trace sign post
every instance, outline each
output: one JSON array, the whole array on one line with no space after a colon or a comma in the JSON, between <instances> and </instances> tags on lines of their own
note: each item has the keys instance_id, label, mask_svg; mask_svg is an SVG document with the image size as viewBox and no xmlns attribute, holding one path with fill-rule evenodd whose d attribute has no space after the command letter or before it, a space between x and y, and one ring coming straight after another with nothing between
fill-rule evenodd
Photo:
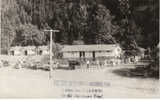
<instances>
[{"instance_id":1,"label":"sign post","mask_svg":"<svg viewBox=\"0 0 160 100\"><path fill-rule=\"evenodd\" d=\"M53 59L53 40L54 42L53 37L53 32L55 37L55 33L60 31L58 30L43 30L49 32L50 32L50 67L49 78L52 78L53 67L52 69L53 65L53 61L52 63Z\"/></svg>"}]
</instances>

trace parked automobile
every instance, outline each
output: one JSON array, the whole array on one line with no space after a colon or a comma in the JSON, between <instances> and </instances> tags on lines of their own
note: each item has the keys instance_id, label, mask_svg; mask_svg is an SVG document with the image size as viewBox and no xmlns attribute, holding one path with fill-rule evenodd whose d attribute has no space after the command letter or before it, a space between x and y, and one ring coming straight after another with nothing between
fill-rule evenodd
<instances>
[{"instance_id":1,"label":"parked automobile","mask_svg":"<svg viewBox=\"0 0 160 100\"><path fill-rule=\"evenodd\" d=\"M46 70L50 70L50 64L43 64L43 65L42 69Z\"/></svg>"},{"instance_id":2,"label":"parked automobile","mask_svg":"<svg viewBox=\"0 0 160 100\"><path fill-rule=\"evenodd\" d=\"M9 66L9 62L5 60L2 61L4 67L8 67Z\"/></svg>"},{"instance_id":3,"label":"parked automobile","mask_svg":"<svg viewBox=\"0 0 160 100\"><path fill-rule=\"evenodd\" d=\"M64 61L59 61L58 68L65 68L65 69L69 68L69 62L67 61L62 60Z\"/></svg>"},{"instance_id":4,"label":"parked automobile","mask_svg":"<svg viewBox=\"0 0 160 100\"><path fill-rule=\"evenodd\" d=\"M75 70L75 66L80 66L80 62L76 60L70 60L68 61L69 63L69 67L71 70Z\"/></svg>"}]
</instances>

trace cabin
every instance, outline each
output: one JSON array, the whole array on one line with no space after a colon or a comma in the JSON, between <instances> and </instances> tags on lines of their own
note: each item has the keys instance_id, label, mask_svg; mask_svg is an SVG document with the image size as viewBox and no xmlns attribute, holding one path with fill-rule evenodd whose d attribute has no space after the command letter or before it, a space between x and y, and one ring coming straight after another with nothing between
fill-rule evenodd
<instances>
[{"instance_id":1,"label":"cabin","mask_svg":"<svg viewBox=\"0 0 160 100\"><path fill-rule=\"evenodd\" d=\"M126 55L125 58L125 63L129 63L136 62L140 61L140 60L145 58L146 54L145 56L146 49L140 47L136 48L139 50L137 51L138 50L125 49L123 50ZM134 55L131 55L130 53L131 51L134 52Z\"/></svg>"},{"instance_id":2,"label":"cabin","mask_svg":"<svg viewBox=\"0 0 160 100\"><path fill-rule=\"evenodd\" d=\"M62 58L65 59L81 59L85 60L87 59L91 60L102 59L116 59L121 57L122 51L122 50L119 45L115 44L107 44L109 45L104 44L102 45L64 45L64 46L61 51L62 53Z\"/></svg>"},{"instance_id":3,"label":"cabin","mask_svg":"<svg viewBox=\"0 0 160 100\"><path fill-rule=\"evenodd\" d=\"M11 47L9 51L9 55L18 56L23 55L23 48L20 46L14 46L16 47Z\"/></svg>"},{"instance_id":4,"label":"cabin","mask_svg":"<svg viewBox=\"0 0 160 100\"><path fill-rule=\"evenodd\" d=\"M50 51L49 53L49 47L47 46L39 46L38 49L38 55L49 55Z\"/></svg>"},{"instance_id":5,"label":"cabin","mask_svg":"<svg viewBox=\"0 0 160 100\"><path fill-rule=\"evenodd\" d=\"M23 47L23 52L25 56L32 55L36 55L37 54L36 49L36 47L34 46L27 46Z\"/></svg>"},{"instance_id":6,"label":"cabin","mask_svg":"<svg viewBox=\"0 0 160 100\"><path fill-rule=\"evenodd\" d=\"M9 55L17 56L21 56L26 55L24 56L32 55L36 55L36 47L34 46L28 46L24 47L20 46L14 46L16 47L11 47L9 51Z\"/></svg>"}]
</instances>

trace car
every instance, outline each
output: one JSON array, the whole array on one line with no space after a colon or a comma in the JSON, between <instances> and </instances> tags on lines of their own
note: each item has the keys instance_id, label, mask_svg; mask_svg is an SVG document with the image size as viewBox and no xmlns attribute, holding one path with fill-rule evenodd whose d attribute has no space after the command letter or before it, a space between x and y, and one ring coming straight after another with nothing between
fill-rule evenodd
<instances>
[{"instance_id":1,"label":"car","mask_svg":"<svg viewBox=\"0 0 160 100\"><path fill-rule=\"evenodd\" d=\"M8 67L9 66L9 62L5 60L3 61L2 62L4 67Z\"/></svg>"},{"instance_id":2,"label":"car","mask_svg":"<svg viewBox=\"0 0 160 100\"><path fill-rule=\"evenodd\" d=\"M75 70L75 66L80 66L80 62L76 60L70 60L68 61L69 63L69 67L71 70Z\"/></svg>"},{"instance_id":3,"label":"car","mask_svg":"<svg viewBox=\"0 0 160 100\"><path fill-rule=\"evenodd\" d=\"M58 67L67 68L69 67L69 62L67 61L60 61Z\"/></svg>"},{"instance_id":4,"label":"car","mask_svg":"<svg viewBox=\"0 0 160 100\"><path fill-rule=\"evenodd\" d=\"M50 65L48 64L43 64L43 65L42 69L46 70L50 70Z\"/></svg>"}]
</instances>

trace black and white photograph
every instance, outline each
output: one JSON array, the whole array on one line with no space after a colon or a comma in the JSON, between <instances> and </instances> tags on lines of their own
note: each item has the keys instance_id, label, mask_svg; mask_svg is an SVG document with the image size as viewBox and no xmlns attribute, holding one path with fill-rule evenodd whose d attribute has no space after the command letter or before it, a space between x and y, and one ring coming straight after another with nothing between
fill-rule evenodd
<instances>
[{"instance_id":1,"label":"black and white photograph","mask_svg":"<svg viewBox=\"0 0 160 100\"><path fill-rule=\"evenodd\" d=\"M78 98L85 99L126 98L160 98L159 86L159 50L160 46L159 39L159 0L0 0L0 70L0 98L64 98L69 98L74 99Z\"/></svg>"}]
</instances>

